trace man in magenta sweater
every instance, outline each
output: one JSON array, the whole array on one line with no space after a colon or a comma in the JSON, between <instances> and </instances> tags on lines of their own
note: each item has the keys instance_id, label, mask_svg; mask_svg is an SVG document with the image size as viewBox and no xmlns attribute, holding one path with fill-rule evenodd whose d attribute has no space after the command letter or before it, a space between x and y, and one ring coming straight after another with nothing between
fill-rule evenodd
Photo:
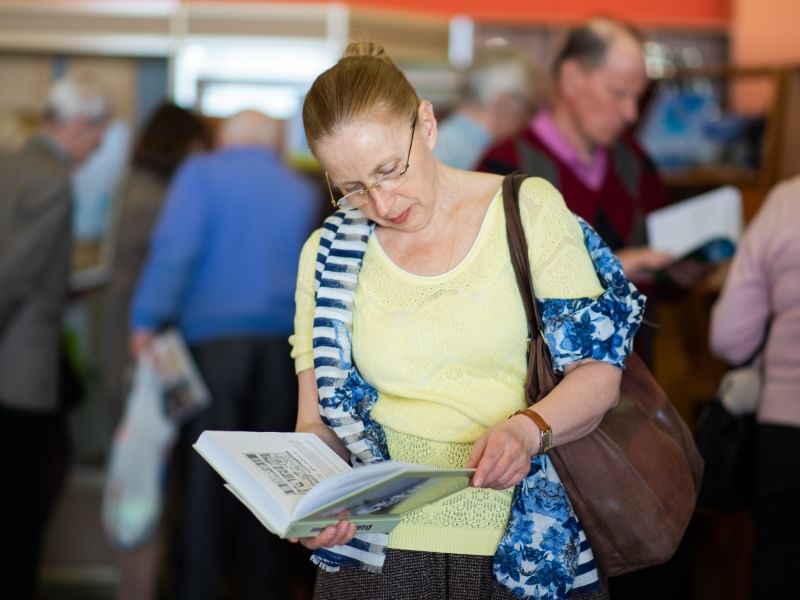
<instances>
[{"instance_id":1,"label":"man in magenta sweater","mask_svg":"<svg viewBox=\"0 0 800 600\"><path fill-rule=\"evenodd\" d=\"M503 174L518 170L550 180L562 193L568 206L592 225L618 255L629 278L635 281L643 278L648 270L664 266L671 258L646 246L644 215L668 203L666 191L653 165L627 131L638 117L638 104L647 83L641 40L633 30L623 24L599 17L573 29L553 65L554 93L552 106L539 112L536 118L517 136L490 149L481 162L479 169Z\"/></svg>"}]
</instances>

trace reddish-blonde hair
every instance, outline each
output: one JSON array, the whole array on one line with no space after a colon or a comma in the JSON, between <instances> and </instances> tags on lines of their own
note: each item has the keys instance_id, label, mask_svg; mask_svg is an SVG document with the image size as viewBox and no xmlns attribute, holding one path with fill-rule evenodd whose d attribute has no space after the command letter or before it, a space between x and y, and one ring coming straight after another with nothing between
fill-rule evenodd
<instances>
[{"instance_id":1,"label":"reddish-blonde hair","mask_svg":"<svg viewBox=\"0 0 800 600\"><path fill-rule=\"evenodd\" d=\"M320 140L327 138L352 121L368 115L386 119L405 118L412 119L419 104L418 96L406 77L395 65L380 45L369 42L352 42L347 47L342 57L336 64L317 77L306 96L303 106L303 122L307 141L312 152Z\"/></svg>"}]
</instances>

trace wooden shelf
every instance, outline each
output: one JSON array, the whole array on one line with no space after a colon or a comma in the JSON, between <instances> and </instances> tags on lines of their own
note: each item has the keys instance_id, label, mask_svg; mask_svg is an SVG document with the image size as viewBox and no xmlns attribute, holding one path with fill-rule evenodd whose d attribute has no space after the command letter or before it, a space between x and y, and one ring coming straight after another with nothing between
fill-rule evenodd
<instances>
[{"instance_id":1,"label":"wooden shelf","mask_svg":"<svg viewBox=\"0 0 800 600\"><path fill-rule=\"evenodd\" d=\"M757 210L770 188L780 181L800 173L800 65L780 66L724 67L677 71L655 83L655 93L660 85L690 82L694 80L707 80L719 88L726 111L764 117L764 128L760 152L760 166L753 168L726 165L700 166L677 170L664 170L662 174L667 185L678 195L684 190L697 194L698 190L732 184L741 189L745 200L745 217L750 219ZM761 108L752 113L754 103Z\"/></svg>"},{"instance_id":2,"label":"wooden shelf","mask_svg":"<svg viewBox=\"0 0 800 600\"><path fill-rule=\"evenodd\" d=\"M725 165L718 166L698 167L672 172L668 171L662 172L662 177L668 186L673 187L707 186L714 187L724 185L749 186L758 185L760 174L759 170L754 168L750 169Z\"/></svg>"}]
</instances>

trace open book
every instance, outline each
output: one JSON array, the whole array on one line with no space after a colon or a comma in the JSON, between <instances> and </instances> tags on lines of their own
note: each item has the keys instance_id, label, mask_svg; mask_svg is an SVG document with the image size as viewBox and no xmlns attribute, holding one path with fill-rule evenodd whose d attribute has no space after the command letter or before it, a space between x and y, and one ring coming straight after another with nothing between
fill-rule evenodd
<instances>
[{"instance_id":1,"label":"open book","mask_svg":"<svg viewBox=\"0 0 800 600\"><path fill-rule=\"evenodd\" d=\"M386 533L396 526L404 514L466 488L474 469L441 469L429 466L390 461L352 468L313 433L246 432L240 431L204 431L193 446L225 480L227 488L272 532L281 537L313 537L326 526L345 518L355 524L360 532Z\"/></svg>"},{"instance_id":2,"label":"open book","mask_svg":"<svg viewBox=\"0 0 800 600\"><path fill-rule=\"evenodd\" d=\"M741 234L743 221L741 192L733 186L725 186L681 201L649 213L646 218L648 242L653 249L669 251L677 257L688 255L714 240L726 240L735 246Z\"/></svg>"},{"instance_id":3,"label":"open book","mask_svg":"<svg viewBox=\"0 0 800 600\"><path fill-rule=\"evenodd\" d=\"M719 263L732 257L742 230L742 201L740 191L732 186L725 186L676 203L648 214L646 221L649 245L653 248L670 252L676 257L671 263L654 274L656 283L673 285L681 289L690 289L711 273Z\"/></svg>"}]
</instances>

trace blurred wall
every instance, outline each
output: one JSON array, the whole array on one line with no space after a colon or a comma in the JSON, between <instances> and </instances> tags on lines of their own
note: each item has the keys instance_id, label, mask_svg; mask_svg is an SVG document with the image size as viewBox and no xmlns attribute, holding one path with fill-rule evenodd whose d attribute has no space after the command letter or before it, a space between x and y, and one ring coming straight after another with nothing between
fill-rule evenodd
<instances>
[{"instance_id":1,"label":"blurred wall","mask_svg":"<svg viewBox=\"0 0 800 600\"><path fill-rule=\"evenodd\" d=\"M344 3L352 6L425 12L448 16L463 14L478 20L511 23L526 23L573 22L598 13L603 13L623 17L632 22L641 25L697 26L718 26L728 24L731 12L731 0L673 0L666 2L647 0L636 2L625 0L561 0L557 2L542 0L506 0L502 2L490 2L482 0L350 0ZM186 3L200 3L206 0L182 0ZM271 0L243 0L247 2L263 3ZM341 0L324 0L330 2L342 3ZM797 0L784 0L788 3Z\"/></svg>"},{"instance_id":2,"label":"blurred wall","mask_svg":"<svg viewBox=\"0 0 800 600\"><path fill-rule=\"evenodd\" d=\"M800 22L800 0L733 0L732 14L730 30L732 44L731 55L733 63L738 66L795 63L800 63L800 37L797 32L797 27Z\"/></svg>"}]
</instances>

